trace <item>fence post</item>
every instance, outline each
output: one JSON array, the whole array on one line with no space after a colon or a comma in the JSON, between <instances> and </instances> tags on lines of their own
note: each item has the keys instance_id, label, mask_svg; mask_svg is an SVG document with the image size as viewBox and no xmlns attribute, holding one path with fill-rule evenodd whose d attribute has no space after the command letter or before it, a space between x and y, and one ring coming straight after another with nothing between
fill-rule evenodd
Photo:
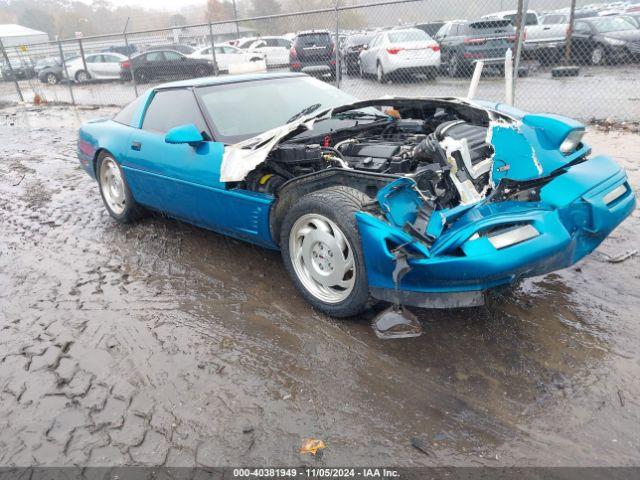
<instances>
[{"instance_id":1,"label":"fence post","mask_svg":"<svg viewBox=\"0 0 640 480\"><path fill-rule=\"evenodd\" d=\"M209 18L208 23L210 40L212 56L214 72L214 76L218 76L219 74L218 66L216 58L214 38L212 26L210 19Z\"/></svg>"},{"instance_id":2,"label":"fence post","mask_svg":"<svg viewBox=\"0 0 640 480\"><path fill-rule=\"evenodd\" d=\"M336 87L340 89L341 73L340 48L339 39L339 33L340 29L339 24L339 0L335 0L335 60L336 64L335 69L335 77Z\"/></svg>"},{"instance_id":3,"label":"fence post","mask_svg":"<svg viewBox=\"0 0 640 480\"><path fill-rule=\"evenodd\" d=\"M126 33L129 21L129 16L126 21L123 33L127 54L131 76L134 88L135 97L137 98L138 96L137 82L135 77L133 64L131 58L131 54L129 46L127 33Z\"/></svg>"},{"instance_id":4,"label":"fence post","mask_svg":"<svg viewBox=\"0 0 640 480\"><path fill-rule=\"evenodd\" d=\"M571 65L571 57L572 41L574 18L575 16L576 0L571 0L570 12L569 19L569 24L566 35L566 40L564 56L564 65Z\"/></svg>"},{"instance_id":5,"label":"fence post","mask_svg":"<svg viewBox=\"0 0 640 480\"><path fill-rule=\"evenodd\" d=\"M518 12L516 17L518 21L516 33L516 47L515 56L513 64L512 85L513 104L515 104L516 94L516 84L519 77L519 68L521 53L523 46L523 39L525 34L526 18L528 7L528 0L518 0Z\"/></svg>"},{"instance_id":6,"label":"fence post","mask_svg":"<svg viewBox=\"0 0 640 480\"><path fill-rule=\"evenodd\" d=\"M236 0L232 0L233 9L234 17L236 28L236 34L238 41L240 38L240 33L238 20L238 16L236 4Z\"/></svg>"},{"instance_id":7,"label":"fence post","mask_svg":"<svg viewBox=\"0 0 640 480\"><path fill-rule=\"evenodd\" d=\"M73 92L72 81L69 77L68 70L66 64L62 47L62 43L58 36L58 46L61 62L63 67L64 75L66 79L72 103L75 107L76 104L75 99Z\"/></svg>"},{"instance_id":8,"label":"fence post","mask_svg":"<svg viewBox=\"0 0 640 480\"><path fill-rule=\"evenodd\" d=\"M16 75L14 74L12 66L8 56L1 38L0 39L0 49L2 50L2 54L9 68L10 73L14 83L16 91L21 102L25 101L18 83Z\"/></svg>"},{"instance_id":9,"label":"fence post","mask_svg":"<svg viewBox=\"0 0 640 480\"><path fill-rule=\"evenodd\" d=\"M86 62L85 55L81 38L78 38L79 47L81 58L82 58L83 66L84 71L88 74L86 75L89 76L89 73Z\"/></svg>"}]
</instances>

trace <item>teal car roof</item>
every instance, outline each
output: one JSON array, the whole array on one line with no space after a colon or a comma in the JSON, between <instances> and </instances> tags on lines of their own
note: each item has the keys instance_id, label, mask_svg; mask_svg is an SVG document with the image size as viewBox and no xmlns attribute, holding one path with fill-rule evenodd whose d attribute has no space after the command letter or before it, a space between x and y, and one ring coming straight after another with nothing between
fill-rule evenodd
<instances>
[{"instance_id":1,"label":"teal car roof","mask_svg":"<svg viewBox=\"0 0 640 480\"><path fill-rule=\"evenodd\" d=\"M213 77L208 77L191 79L169 82L155 86L153 90L172 88L199 87L230 84L243 82L264 80L276 78L283 78L302 77L306 74L282 72L284 73L270 73L252 74L228 75Z\"/></svg>"}]
</instances>

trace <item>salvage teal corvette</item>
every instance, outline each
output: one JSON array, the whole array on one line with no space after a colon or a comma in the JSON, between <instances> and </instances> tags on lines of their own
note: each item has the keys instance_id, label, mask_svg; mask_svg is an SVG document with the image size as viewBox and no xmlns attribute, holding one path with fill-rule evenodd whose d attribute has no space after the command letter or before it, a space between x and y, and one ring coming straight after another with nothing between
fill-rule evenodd
<instances>
[{"instance_id":1,"label":"salvage teal corvette","mask_svg":"<svg viewBox=\"0 0 640 480\"><path fill-rule=\"evenodd\" d=\"M119 222L131 222L150 209L190 223L282 252L283 261L298 290L314 307L337 318L358 314L377 300L421 307L442 308L481 305L484 291L528 277L567 267L593 251L635 208L635 197L623 170L608 156L593 156L583 141L584 125L559 115L525 113L507 105L450 98L387 98L359 101L336 88L302 74L270 74L208 78L169 83L151 89L112 118L86 122L79 131L78 154L82 166L97 182L107 210Z\"/></svg>"}]
</instances>

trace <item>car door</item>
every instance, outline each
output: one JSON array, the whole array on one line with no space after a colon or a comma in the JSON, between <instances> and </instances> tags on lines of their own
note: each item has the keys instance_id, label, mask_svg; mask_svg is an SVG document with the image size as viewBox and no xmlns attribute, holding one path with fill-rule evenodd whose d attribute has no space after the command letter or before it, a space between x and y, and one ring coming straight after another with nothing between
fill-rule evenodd
<instances>
[{"instance_id":1,"label":"car door","mask_svg":"<svg viewBox=\"0 0 640 480\"><path fill-rule=\"evenodd\" d=\"M186 57L175 51L164 51L165 65L165 71L168 76L175 77L189 76L191 74L192 64Z\"/></svg>"},{"instance_id":2,"label":"car door","mask_svg":"<svg viewBox=\"0 0 640 480\"><path fill-rule=\"evenodd\" d=\"M139 67L140 69L144 69L147 73L148 78L156 78L165 76L168 74L165 60L164 55L162 51L151 51L144 55L144 60Z\"/></svg>"},{"instance_id":3,"label":"car door","mask_svg":"<svg viewBox=\"0 0 640 480\"><path fill-rule=\"evenodd\" d=\"M90 55L86 55L85 58L86 67L89 74L93 79L99 79L103 78L103 74L102 61L103 55L99 54L94 54ZM80 57L79 61L80 67L78 70L83 69L82 59Z\"/></svg>"},{"instance_id":4,"label":"car door","mask_svg":"<svg viewBox=\"0 0 640 480\"><path fill-rule=\"evenodd\" d=\"M143 116L140 129L135 127L129 137L129 148L121 163L129 186L136 201L141 204L187 222L272 248L277 248L270 237L269 224L269 213L274 196L240 190L228 190L225 183L220 181L220 172L224 151L224 143L214 141L199 108L192 89L188 88L159 89L153 93ZM166 143L165 136L169 129L186 124L195 124L206 140L195 145Z\"/></svg>"},{"instance_id":5,"label":"car door","mask_svg":"<svg viewBox=\"0 0 640 480\"><path fill-rule=\"evenodd\" d=\"M120 76L120 62L126 58L115 54L106 54L106 53L102 55L102 62L100 65L102 72L102 78L107 79L118 79Z\"/></svg>"},{"instance_id":6,"label":"car door","mask_svg":"<svg viewBox=\"0 0 640 480\"><path fill-rule=\"evenodd\" d=\"M218 142L204 141L197 145L165 143L165 135L170 129L181 125L194 124L202 132L205 139L211 140L209 131L200 111L192 90L185 88L178 89L162 89L153 93L139 129L134 129L129 139L129 146L122 165L134 198L142 204L175 217L201 225L212 226L211 219L204 216L198 207L207 189L225 187L218 179L224 146Z\"/></svg>"}]
</instances>

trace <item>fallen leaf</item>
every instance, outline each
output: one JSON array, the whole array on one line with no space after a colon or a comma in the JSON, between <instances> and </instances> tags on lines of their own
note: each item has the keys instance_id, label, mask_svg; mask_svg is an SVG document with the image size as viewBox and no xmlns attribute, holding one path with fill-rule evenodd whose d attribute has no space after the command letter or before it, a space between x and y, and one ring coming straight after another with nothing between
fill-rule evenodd
<instances>
[{"instance_id":1,"label":"fallen leaf","mask_svg":"<svg viewBox=\"0 0 640 480\"><path fill-rule=\"evenodd\" d=\"M300 450L301 453L310 453L315 456L319 450L324 449L326 444L321 440L311 438L304 441Z\"/></svg>"}]
</instances>

